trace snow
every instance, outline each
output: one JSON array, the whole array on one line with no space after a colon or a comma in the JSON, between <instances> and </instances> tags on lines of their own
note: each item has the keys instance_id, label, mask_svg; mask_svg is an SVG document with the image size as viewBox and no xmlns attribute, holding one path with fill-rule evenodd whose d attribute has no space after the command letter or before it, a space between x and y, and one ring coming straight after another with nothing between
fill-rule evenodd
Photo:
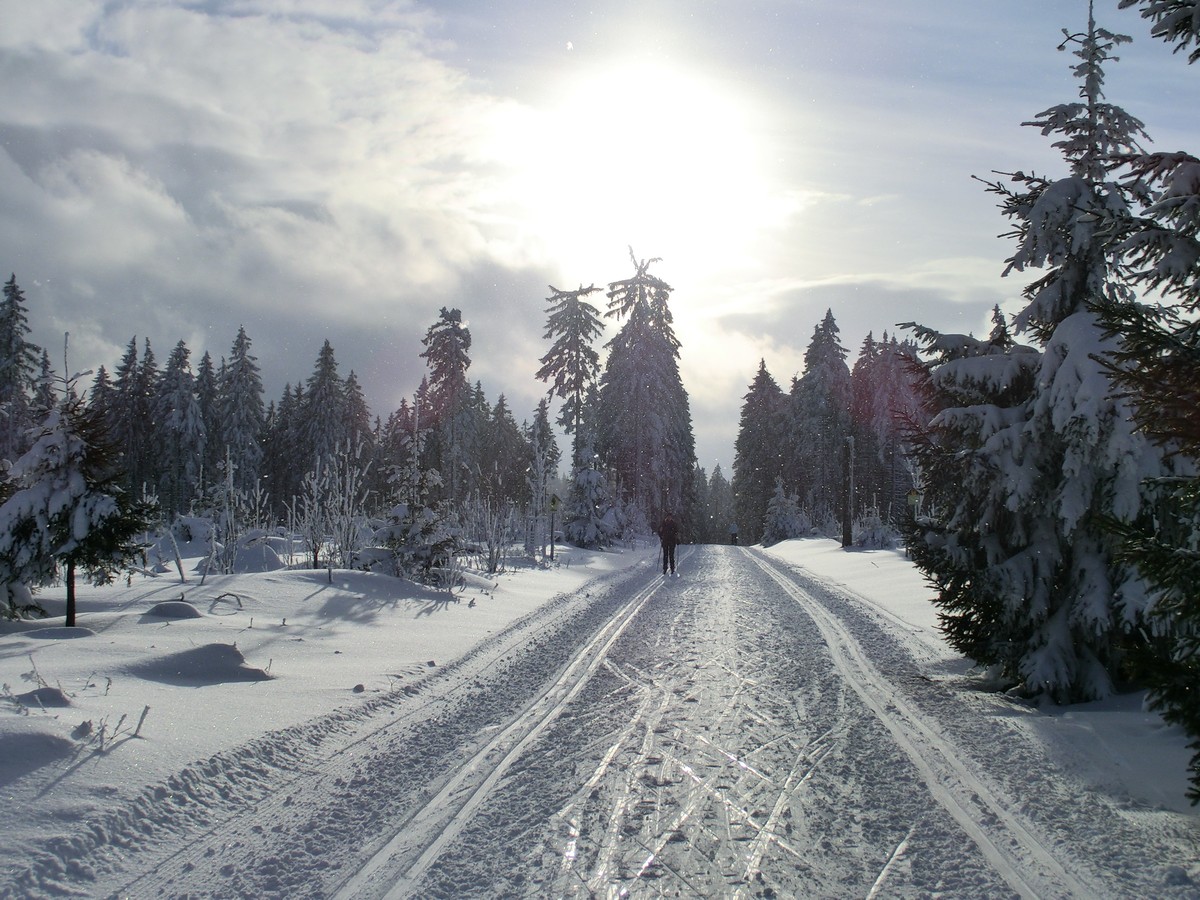
<instances>
[{"instance_id":1,"label":"snow","mask_svg":"<svg viewBox=\"0 0 1200 900\"><path fill-rule=\"evenodd\" d=\"M1075 770L1086 768L1097 789L1127 793L1148 805L1196 816L1198 811L1186 801L1188 759L1192 756L1181 728L1164 723L1160 715L1144 709L1145 692L1118 694L1106 700L1064 707L1047 705L1022 718L1043 740L1060 746L1063 760L1077 760L1070 767ZM937 608L931 602L934 592L900 550L844 551L838 542L819 540L789 541L767 549L767 553L856 595L864 603L901 625L918 645L927 662L943 664L944 669L968 672L969 665L948 648L938 632Z\"/></svg>"},{"instance_id":2,"label":"snow","mask_svg":"<svg viewBox=\"0 0 1200 900\"><path fill-rule=\"evenodd\" d=\"M180 790L205 805L210 795L245 790L218 759L269 767L281 752L269 737L302 743L305 726L324 716L352 740L356 721L390 715L387 699L425 692L456 664L481 660L477 680L497 665L480 648L524 618L554 608L564 597L590 596L614 578L650 579L656 550L651 546L610 553L558 547L558 565L477 577L453 594L372 572L289 569L204 577L194 573L196 560L185 560L186 583L176 571L101 588L78 586L78 629L62 628L60 619L0 623L0 794L8 811L0 825L0 896L90 894L98 864L78 849L85 838L124 847L125 878L144 870L127 838L104 836L92 820L114 810L137 808L148 843L195 838ZM791 540L753 553L820 580L891 635L932 682L978 697L978 720L1014 728L1048 748L1055 766L1129 811L1129 818L1175 815L1194 833L1200 822L1184 798L1188 752L1183 734L1142 708L1142 695L1120 695L1102 703L1060 709L1023 706L969 689L975 677L940 638L930 589L901 551L843 551L835 541ZM681 547L681 578L649 587L644 597L671 600L722 587L718 567L711 583L689 582L689 554L706 551ZM880 884L907 871L914 851L902 842L879 876ZM355 802L370 800L365 787L352 797L352 765L343 777L322 776L323 789L342 792ZM635 670L603 662L609 644L598 645L587 672L629 677ZM533 640L497 659L543 653L551 670L561 665L547 643ZM330 862L297 858L291 878L306 879ZM930 738L898 718L889 727L910 743ZM31 859L44 872L35 882L11 881ZM37 597L53 614L62 615L62 595L49 590ZM1200 872L1188 870L1186 861L1166 874L1187 886ZM512 758L550 726L544 723L507 752ZM289 875L277 872L275 882L279 896L288 895ZM290 801L302 802L304 780L290 786ZM581 682L556 709L588 689ZM769 856L768 843L755 841L754 854ZM740 560L743 548L713 548ZM479 734L504 734L499 721ZM916 824L915 846L929 838Z\"/></svg>"}]
</instances>

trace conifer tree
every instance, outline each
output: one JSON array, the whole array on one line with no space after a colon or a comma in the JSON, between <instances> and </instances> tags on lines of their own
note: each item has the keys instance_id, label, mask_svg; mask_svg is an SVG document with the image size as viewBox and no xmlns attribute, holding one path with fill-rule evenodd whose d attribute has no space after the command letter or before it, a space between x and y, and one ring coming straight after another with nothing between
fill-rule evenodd
<instances>
[{"instance_id":1,"label":"conifer tree","mask_svg":"<svg viewBox=\"0 0 1200 900\"><path fill-rule=\"evenodd\" d=\"M0 302L0 459L14 460L28 445L26 433L33 423L30 407L35 390L40 353L38 347L26 339L30 332L24 294L17 284L13 273L3 287L3 298Z\"/></svg>"},{"instance_id":2,"label":"conifer tree","mask_svg":"<svg viewBox=\"0 0 1200 900\"><path fill-rule=\"evenodd\" d=\"M814 329L814 334L806 351L804 373L794 384L790 397L786 444L790 455L785 460L784 475L799 497L801 505L816 522L823 522L840 515L843 501L843 468L850 432L850 372L846 362L847 351L839 343L839 330L831 310L827 310L825 317Z\"/></svg>"},{"instance_id":3,"label":"conifer tree","mask_svg":"<svg viewBox=\"0 0 1200 900\"><path fill-rule=\"evenodd\" d=\"M325 340L314 367L305 387L300 415L301 446L306 457L301 465L308 469L324 471L330 466L339 450L345 447L346 439L343 382L339 376L334 351L329 341Z\"/></svg>"},{"instance_id":4,"label":"conifer tree","mask_svg":"<svg viewBox=\"0 0 1200 900\"><path fill-rule=\"evenodd\" d=\"M535 377L550 384L550 393L565 400L558 422L573 439L572 457L578 456L580 443L585 439L582 435L586 393L596 383L600 370L599 356L593 346L594 340L604 331L598 310L583 298L601 289L593 285L572 291L562 291L551 285L550 309L544 338L554 341L551 348L541 359L542 365Z\"/></svg>"},{"instance_id":5,"label":"conifer tree","mask_svg":"<svg viewBox=\"0 0 1200 900\"><path fill-rule=\"evenodd\" d=\"M1158 293L1170 306L1158 307L1132 302L1103 304L1101 311L1104 325L1123 342L1109 369L1118 387L1133 403L1139 429L1177 461L1179 477L1150 480L1146 489L1155 514L1135 521L1110 523L1121 541L1118 558L1137 569L1157 595L1148 612L1151 650L1143 654L1138 671L1149 688L1149 701L1168 721L1180 724L1192 739L1189 798L1200 803L1200 477L1196 477L1200 451L1200 326L1200 159L1184 152L1131 154L1122 159L1125 184L1139 193L1144 209L1110 217L1109 224L1130 259L1134 283ZM1188 56L1189 65L1200 59L1200 5L1194 0L1122 0L1121 7L1139 6L1143 17L1153 22L1152 34L1176 45L1176 52L1195 44Z\"/></svg>"},{"instance_id":6,"label":"conifer tree","mask_svg":"<svg viewBox=\"0 0 1200 900\"><path fill-rule=\"evenodd\" d=\"M195 376L195 392L206 436L205 451L199 489L200 496L207 495L209 486L221 480L219 473L225 457L227 441L219 408L219 383L224 377L225 363L222 359L220 372L215 368L211 355L206 350L197 366Z\"/></svg>"},{"instance_id":7,"label":"conifer tree","mask_svg":"<svg viewBox=\"0 0 1200 900\"><path fill-rule=\"evenodd\" d=\"M187 509L190 502L198 495L207 439L204 423L189 362L190 352L181 339L173 350L160 380L154 406L154 418L158 425L156 446L158 463L161 505L167 513L178 513Z\"/></svg>"},{"instance_id":8,"label":"conifer tree","mask_svg":"<svg viewBox=\"0 0 1200 900\"><path fill-rule=\"evenodd\" d=\"M366 452L373 453L374 430L371 423L370 411L355 373L352 369L343 384L344 398L344 421L343 428L350 448L364 448Z\"/></svg>"},{"instance_id":9,"label":"conifer tree","mask_svg":"<svg viewBox=\"0 0 1200 900\"><path fill-rule=\"evenodd\" d=\"M919 538L945 556L927 569L953 619L951 642L981 662L990 662L1029 693L1064 703L1107 696L1147 610L1150 596L1146 581L1118 557L1116 540L1103 525L1109 520L1133 522L1144 512L1138 488L1145 478L1170 473L1162 455L1133 431L1128 402L1112 395L1105 371L1121 345L1104 331L1095 306L1129 301L1120 244L1105 232L1107 215L1130 208L1129 189L1107 177L1112 156L1135 151L1142 126L1122 110L1103 101L1103 64L1116 44L1129 39L1101 30L1090 16L1087 31L1063 42L1076 44L1081 102L1051 107L1028 124L1054 136L1070 173L1056 180L1018 173L988 187L1002 198L1002 211L1015 221L1018 246L1005 271L1046 270L1023 291L1027 304L1014 320L1017 332L1030 334L1041 346L1035 367L1027 368L1030 355L1012 353L988 370L957 365L960 388L980 383L990 396L1030 383L1029 396L1003 413L973 412L978 428L960 445L945 448L959 457L946 469L925 469L926 487L950 482L965 485L959 497L921 525ZM933 427L968 420L959 407L942 407ZM978 513L964 507L973 485L983 497Z\"/></svg>"},{"instance_id":10,"label":"conifer tree","mask_svg":"<svg viewBox=\"0 0 1200 900\"><path fill-rule=\"evenodd\" d=\"M732 485L736 522L741 540L748 544L757 543L761 538L768 504L772 495L775 482L782 472L784 434L782 424L785 406L785 395L767 369L765 360L760 360L760 366L744 398L735 445Z\"/></svg>"},{"instance_id":11,"label":"conifer tree","mask_svg":"<svg viewBox=\"0 0 1200 900\"><path fill-rule=\"evenodd\" d=\"M233 483L238 490L248 492L254 489L264 468L264 447L266 416L263 404L263 388L257 359L251 352L251 341L244 328L240 326L231 348L229 360L222 365L215 398L215 414L219 417L224 448L230 464L234 466Z\"/></svg>"},{"instance_id":12,"label":"conifer tree","mask_svg":"<svg viewBox=\"0 0 1200 900\"><path fill-rule=\"evenodd\" d=\"M455 500L463 500L471 489L474 479L470 445L478 436L479 408L466 376L470 363L471 334L463 321L460 309L440 309L438 321L431 325L422 341L426 349L420 354L429 368L428 395L425 405L430 423L436 430L440 440L438 468L441 472L448 496Z\"/></svg>"},{"instance_id":13,"label":"conifer tree","mask_svg":"<svg viewBox=\"0 0 1200 900\"><path fill-rule=\"evenodd\" d=\"M635 276L609 285L609 316L625 320L620 331L608 344L609 354L600 384L600 402L597 427L597 448L602 458L618 475L622 500L640 514L655 522L665 510L680 514L691 509L692 472L696 463L689 401L678 370L679 348L669 307L670 286L647 270L657 259L638 261L630 250Z\"/></svg>"},{"instance_id":14,"label":"conifer tree","mask_svg":"<svg viewBox=\"0 0 1200 900\"><path fill-rule=\"evenodd\" d=\"M731 529L736 526L737 515L735 511L733 489L718 463L709 479L707 493L707 516L709 524L708 541L715 543L725 543L733 539Z\"/></svg>"},{"instance_id":15,"label":"conifer tree","mask_svg":"<svg viewBox=\"0 0 1200 900\"><path fill-rule=\"evenodd\" d=\"M31 448L12 466L9 477L15 490L0 508L0 583L12 597L11 585L43 586L61 574L66 586L66 626L76 625L75 575L82 572L94 585L109 583L120 568L143 549L137 537L145 531L150 510L142 501L132 501L115 483L119 470L116 449L100 416L88 409L74 391L73 382L63 381L61 401L36 430Z\"/></svg>"},{"instance_id":16,"label":"conifer tree","mask_svg":"<svg viewBox=\"0 0 1200 900\"><path fill-rule=\"evenodd\" d=\"M511 502L523 503L530 497L527 476L529 465L529 447L507 403L505 396L501 393L483 429L480 458L481 470L480 486L482 495L494 503Z\"/></svg>"}]
</instances>

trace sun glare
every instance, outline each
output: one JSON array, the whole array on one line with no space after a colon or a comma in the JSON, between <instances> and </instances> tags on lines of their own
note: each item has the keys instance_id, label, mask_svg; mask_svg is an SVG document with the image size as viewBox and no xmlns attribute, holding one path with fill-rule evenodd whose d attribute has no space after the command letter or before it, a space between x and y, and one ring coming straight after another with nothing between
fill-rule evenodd
<instances>
[{"instance_id":1,"label":"sun glare","mask_svg":"<svg viewBox=\"0 0 1200 900\"><path fill-rule=\"evenodd\" d=\"M735 95L711 79L684 70L646 63L612 64L565 83L553 104L524 118L520 134L508 134L509 150L519 158L518 198L531 220L531 228L569 279L603 281L623 273L593 270L597 259L623 258L628 244L640 255L664 257L665 271L687 269L693 278L719 267L747 264L756 233L788 216L787 199L773 191L752 101Z\"/></svg>"}]
</instances>

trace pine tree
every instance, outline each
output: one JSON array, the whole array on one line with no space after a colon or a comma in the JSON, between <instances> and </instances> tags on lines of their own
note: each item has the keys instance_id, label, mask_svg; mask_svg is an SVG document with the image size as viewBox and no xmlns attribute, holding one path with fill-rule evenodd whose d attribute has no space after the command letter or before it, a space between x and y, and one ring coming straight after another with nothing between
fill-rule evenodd
<instances>
[{"instance_id":1,"label":"pine tree","mask_svg":"<svg viewBox=\"0 0 1200 900\"><path fill-rule=\"evenodd\" d=\"M1146 204L1141 213L1111 216L1109 224L1130 259L1134 283L1159 293L1171 306L1155 307L1133 302L1103 304L1102 318L1111 335L1120 335L1121 347L1108 369L1120 389L1133 401L1135 419L1141 431L1177 461L1181 477L1152 479L1145 488L1155 515L1130 522L1112 521L1113 530L1121 540L1118 559L1137 568L1157 596L1147 615L1153 640L1140 660L1139 673L1149 688L1149 702L1171 722L1181 724L1191 738L1190 800L1200 804L1200 544L1200 478L1196 475L1200 451L1200 386L1195 375L1200 369L1200 191L1200 159L1183 152L1131 154L1122 159L1125 184ZM1142 6L1142 16L1154 22L1153 33L1183 49L1195 42L1188 63L1200 60L1200 6L1193 0L1122 0L1121 7Z\"/></svg>"},{"instance_id":2,"label":"pine tree","mask_svg":"<svg viewBox=\"0 0 1200 900\"><path fill-rule=\"evenodd\" d=\"M481 492L484 497L496 504L507 502L525 503L529 497L527 474L529 466L529 447L508 406L505 396L501 394L484 427L480 458L482 471Z\"/></svg>"},{"instance_id":3,"label":"pine tree","mask_svg":"<svg viewBox=\"0 0 1200 900\"><path fill-rule=\"evenodd\" d=\"M119 569L144 549L137 537L145 531L150 510L144 503L131 501L115 484L119 469L115 447L100 416L88 410L69 382L63 384L63 398L36 430L32 447L14 464L8 476L16 490L0 508L0 583L11 597L14 583L37 587L57 578L61 566L66 587L66 626L76 625L75 577L81 571L94 585L109 583Z\"/></svg>"},{"instance_id":4,"label":"pine tree","mask_svg":"<svg viewBox=\"0 0 1200 900\"><path fill-rule=\"evenodd\" d=\"M244 492L253 491L264 469L264 446L266 434L266 414L263 403L263 386L257 359L251 352L251 341L244 328L240 326L231 348L229 361L223 364L218 381L214 406L221 423L221 435L229 462L234 467L233 480L235 488Z\"/></svg>"},{"instance_id":5,"label":"pine tree","mask_svg":"<svg viewBox=\"0 0 1200 900\"><path fill-rule=\"evenodd\" d=\"M790 397L786 444L790 454L785 460L784 475L799 496L802 506L815 521L824 522L840 515L843 503L843 467L850 431L850 372L846 362L847 351L839 343L839 330L830 309L817 327L806 351L804 374L794 383Z\"/></svg>"},{"instance_id":6,"label":"pine tree","mask_svg":"<svg viewBox=\"0 0 1200 900\"><path fill-rule=\"evenodd\" d=\"M737 516L735 510L733 489L718 463L709 479L707 494L707 516L709 524L708 541L715 543L725 543L731 541L735 533L731 530L736 526Z\"/></svg>"},{"instance_id":7,"label":"pine tree","mask_svg":"<svg viewBox=\"0 0 1200 900\"><path fill-rule=\"evenodd\" d=\"M591 548L607 546L619 535L623 524L618 512L607 477L598 464L599 459L590 442L586 442L581 445L564 514L564 533L567 540L580 547ZM591 460L591 464L583 464L583 460Z\"/></svg>"},{"instance_id":8,"label":"pine tree","mask_svg":"<svg viewBox=\"0 0 1200 900\"><path fill-rule=\"evenodd\" d=\"M26 433L33 423L30 407L35 390L39 359L39 348L27 340L30 330L24 296L13 274L3 287L3 299L0 303L0 459L13 460L29 446Z\"/></svg>"},{"instance_id":9,"label":"pine tree","mask_svg":"<svg viewBox=\"0 0 1200 900\"><path fill-rule=\"evenodd\" d=\"M347 440L344 415L344 387L338 372L334 351L329 341L325 340L314 367L314 371L306 383L299 419L299 430L304 457L301 465L309 469L325 470L332 462L340 449L345 447Z\"/></svg>"},{"instance_id":10,"label":"pine tree","mask_svg":"<svg viewBox=\"0 0 1200 900\"><path fill-rule=\"evenodd\" d=\"M1101 30L1090 16L1087 31L1063 42L1077 44L1081 102L1051 107L1028 124L1054 136L1071 172L1057 181L1019 172L1009 177L1014 185L989 184L1016 225L1017 249L1004 272L1041 268L1047 271L1023 291L1027 304L1014 320L1018 333L1029 333L1042 345L1035 369L1025 370L1029 355L1011 352L987 369L955 366L962 384L983 382L983 393L996 397L1031 378L1030 395L1005 414L982 407L966 416L958 407L943 407L933 424L961 424L974 416L978 430L955 448L960 460L941 470L926 468L925 485L957 483L964 489L920 536L947 557L927 572L941 591L939 601L954 616L950 642L983 663L993 654L1004 675L1030 692L1062 703L1107 696L1147 610L1150 593L1144 580L1118 557L1116 540L1103 525L1109 520L1132 522L1145 513L1138 490L1143 479L1169 473L1161 455L1133 430L1128 402L1113 396L1104 370L1121 346L1098 322L1095 306L1129 299L1119 244L1104 232L1107 215L1130 207L1129 189L1107 178L1111 157L1136 150L1142 126L1122 110L1103 102L1103 64L1116 44L1129 39ZM966 496L982 495L978 512L964 508Z\"/></svg>"},{"instance_id":11,"label":"pine tree","mask_svg":"<svg viewBox=\"0 0 1200 900\"><path fill-rule=\"evenodd\" d=\"M735 517L741 540L752 545L760 540L768 504L773 492L773 485L782 472L783 442L782 420L785 406L785 395L768 371L764 360L760 360L760 367L744 398L735 445L735 455L732 484Z\"/></svg>"},{"instance_id":12,"label":"pine tree","mask_svg":"<svg viewBox=\"0 0 1200 900\"><path fill-rule=\"evenodd\" d=\"M462 501L469 493L476 475L472 470L473 459L469 446L478 435L479 411L466 376L470 363L471 334L463 321L461 310L442 307L437 321L429 328L422 342L426 349L420 354L429 367L428 394L425 408L439 437L438 463L449 498Z\"/></svg>"},{"instance_id":13,"label":"pine tree","mask_svg":"<svg viewBox=\"0 0 1200 900\"><path fill-rule=\"evenodd\" d=\"M373 453L374 431L371 422L371 414L355 372L351 370L343 385L344 397L344 422L343 426L349 446L356 448L362 448L369 453Z\"/></svg>"},{"instance_id":14,"label":"pine tree","mask_svg":"<svg viewBox=\"0 0 1200 900\"><path fill-rule=\"evenodd\" d=\"M201 496L207 496L210 485L220 481L220 471L225 459L227 442L218 400L220 382L225 378L225 364L223 359L219 372L215 367L211 356L206 350L197 366L195 377L195 391L206 436L206 441L202 472L198 491Z\"/></svg>"},{"instance_id":15,"label":"pine tree","mask_svg":"<svg viewBox=\"0 0 1200 900\"><path fill-rule=\"evenodd\" d=\"M190 352L182 340L174 347L159 383L154 405L154 420L157 424L157 467L161 473L159 483L162 508L169 514L183 512L198 495L204 462L207 435L189 362Z\"/></svg>"},{"instance_id":16,"label":"pine tree","mask_svg":"<svg viewBox=\"0 0 1200 900\"><path fill-rule=\"evenodd\" d=\"M650 521L657 521L665 511L681 512L691 509L691 474L696 464L689 401L679 373L679 342L675 336L669 304L670 286L647 271L658 259L639 260L629 251L636 272L632 278L609 284L609 316L626 319L619 332L608 344L609 354L600 384L600 403L597 428L597 448L603 460L617 472L622 500Z\"/></svg>"},{"instance_id":17,"label":"pine tree","mask_svg":"<svg viewBox=\"0 0 1200 900\"><path fill-rule=\"evenodd\" d=\"M601 289L592 285L572 291L562 291L551 285L550 305L545 338L553 341L550 351L540 359L542 366L535 377L551 384L550 394L566 399L557 423L573 438L572 457L578 456L580 443L585 439L582 433L587 392L596 383L600 370L599 356L593 346L594 341L604 331L598 310L583 298Z\"/></svg>"},{"instance_id":18,"label":"pine tree","mask_svg":"<svg viewBox=\"0 0 1200 900\"><path fill-rule=\"evenodd\" d=\"M776 479L775 487L764 518L762 543L768 546L781 541L803 536L811 530L811 520L801 511L797 495L786 493L782 477Z\"/></svg>"}]
</instances>

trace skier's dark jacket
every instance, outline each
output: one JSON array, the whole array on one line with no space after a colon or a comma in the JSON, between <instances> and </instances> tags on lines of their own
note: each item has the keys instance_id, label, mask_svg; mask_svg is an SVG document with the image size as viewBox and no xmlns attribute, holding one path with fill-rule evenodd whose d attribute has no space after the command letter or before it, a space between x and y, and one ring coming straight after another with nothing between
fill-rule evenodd
<instances>
[{"instance_id":1,"label":"skier's dark jacket","mask_svg":"<svg viewBox=\"0 0 1200 900\"><path fill-rule=\"evenodd\" d=\"M667 518L662 521L658 532L661 541L663 545L678 545L678 523L672 518Z\"/></svg>"}]
</instances>

